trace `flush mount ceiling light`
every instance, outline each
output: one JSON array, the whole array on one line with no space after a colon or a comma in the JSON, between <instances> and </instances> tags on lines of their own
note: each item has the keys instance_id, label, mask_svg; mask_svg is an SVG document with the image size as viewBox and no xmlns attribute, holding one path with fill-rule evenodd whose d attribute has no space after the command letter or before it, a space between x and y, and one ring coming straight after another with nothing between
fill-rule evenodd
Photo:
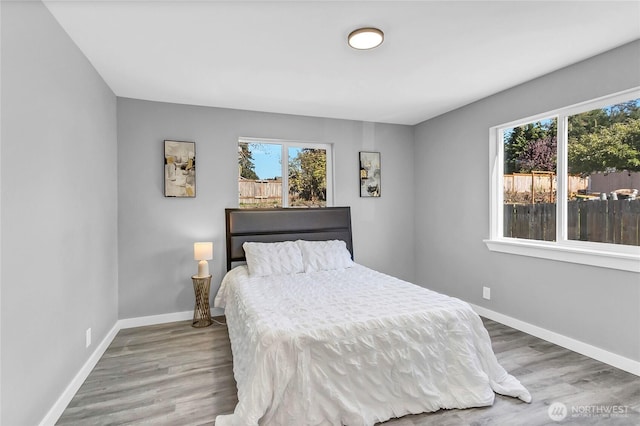
<instances>
[{"instance_id":1,"label":"flush mount ceiling light","mask_svg":"<svg viewBox=\"0 0 640 426\"><path fill-rule=\"evenodd\" d=\"M372 49L379 46L383 42L384 38L384 34L380 29L374 28L361 28L353 31L349 34L348 38L348 42L351 47L355 49L362 50Z\"/></svg>"}]
</instances>

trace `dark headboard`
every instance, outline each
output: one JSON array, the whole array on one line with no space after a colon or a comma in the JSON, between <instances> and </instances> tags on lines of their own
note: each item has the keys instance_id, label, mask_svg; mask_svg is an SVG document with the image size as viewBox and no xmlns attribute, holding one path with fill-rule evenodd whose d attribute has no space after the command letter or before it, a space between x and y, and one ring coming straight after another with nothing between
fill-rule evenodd
<instances>
[{"instance_id":1,"label":"dark headboard","mask_svg":"<svg viewBox=\"0 0 640 426\"><path fill-rule=\"evenodd\" d=\"M242 246L244 242L274 242L302 240L342 240L346 242L347 247L353 259L350 207L328 207L326 208L282 208L260 209L226 209L226 230L227 270L231 269L233 262L246 261Z\"/></svg>"}]
</instances>

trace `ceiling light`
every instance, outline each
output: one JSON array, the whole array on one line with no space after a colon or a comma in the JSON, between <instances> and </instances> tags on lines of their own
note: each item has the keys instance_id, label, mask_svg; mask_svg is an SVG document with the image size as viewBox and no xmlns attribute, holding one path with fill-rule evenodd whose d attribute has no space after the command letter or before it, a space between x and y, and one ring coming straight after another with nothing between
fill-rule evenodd
<instances>
[{"instance_id":1,"label":"ceiling light","mask_svg":"<svg viewBox=\"0 0 640 426\"><path fill-rule=\"evenodd\" d=\"M384 39L384 35L382 31L376 28L360 28L350 33L348 37L348 42L351 47L355 49L362 50L371 49L377 47L382 43Z\"/></svg>"}]
</instances>

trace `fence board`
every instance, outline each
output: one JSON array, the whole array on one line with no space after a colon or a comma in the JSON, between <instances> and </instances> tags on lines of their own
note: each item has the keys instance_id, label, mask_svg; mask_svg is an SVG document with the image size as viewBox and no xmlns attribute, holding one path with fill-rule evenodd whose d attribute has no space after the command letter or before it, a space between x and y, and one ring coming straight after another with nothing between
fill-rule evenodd
<instances>
[{"instance_id":1,"label":"fence board","mask_svg":"<svg viewBox=\"0 0 640 426\"><path fill-rule=\"evenodd\" d=\"M619 203L613 202L608 205L609 213L609 228L610 232L609 237L611 243L617 244L621 244L623 231L622 226L622 213L624 209L624 204L628 203Z\"/></svg>"},{"instance_id":2,"label":"fence board","mask_svg":"<svg viewBox=\"0 0 640 426\"><path fill-rule=\"evenodd\" d=\"M567 206L568 210L567 215L568 222L567 237L570 240L580 240L580 228L579 223L580 219L579 202L569 202Z\"/></svg>"},{"instance_id":3,"label":"fence board","mask_svg":"<svg viewBox=\"0 0 640 426\"><path fill-rule=\"evenodd\" d=\"M503 204L503 236L512 236L513 232L513 221L514 215L513 211L514 209L514 204Z\"/></svg>"},{"instance_id":4,"label":"fence board","mask_svg":"<svg viewBox=\"0 0 640 426\"><path fill-rule=\"evenodd\" d=\"M610 222L608 214L608 201L596 200L591 204L587 204L587 206L593 206L593 209L588 210L587 221L587 231L588 241L597 242L609 242L610 228L609 224Z\"/></svg>"},{"instance_id":5,"label":"fence board","mask_svg":"<svg viewBox=\"0 0 640 426\"><path fill-rule=\"evenodd\" d=\"M621 238L621 244L632 245L639 245L640 237L640 203L635 203L629 202L620 204L624 206L621 213L621 225L622 229Z\"/></svg>"},{"instance_id":6,"label":"fence board","mask_svg":"<svg viewBox=\"0 0 640 426\"><path fill-rule=\"evenodd\" d=\"M556 203L546 203L542 204L543 208L543 212L544 230L542 237L544 241L556 241Z\"/></svg>"},{"instance_id":7,"label":"fence board","mask_svg":"<svg viewBox=\"0 0 640 426\"><path fill-rule=\"evenodd\" d=\"M530 239L540 240L541 238L542 229L544 225L541 220L540 215L540 209L538 208L539 204L530 204L527 209L528 219L528 234Z\"/></svg>"},{"instance_id":8,"label":"fence board","mask_svg":"<svg viewBox=\"0 0 640 426\"><path fill-rule=\"evenodd\" d=\"M515 215L514 232L515 236L519 238L530 238L529 227L529 205L514 205L514 211Z\"/></svg>"}]
</instances>

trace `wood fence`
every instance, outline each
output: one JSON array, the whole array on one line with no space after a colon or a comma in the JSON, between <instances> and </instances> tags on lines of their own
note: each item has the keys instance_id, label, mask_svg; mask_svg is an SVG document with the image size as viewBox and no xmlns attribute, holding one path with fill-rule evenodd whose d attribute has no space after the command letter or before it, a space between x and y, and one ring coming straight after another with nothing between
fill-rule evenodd
<instances>
[{"instance_id":1,"label":"wood fence","mask_svg":"<svg viewBox=\"0 0 640 426\"><path fill-rule=\"evenodd\" d=\"M632 200L604 200L568 201L568 239L586 241L640 246L640 199ZM548 241L555 241L556 231L556 203L537 203L535 204L504 204L504 213L503 220L505 237L521 238Z\"/></svg>"},{"instance_id":2,"label":"wood fence","mask_svg":"<svg viewBox=\"0 0 640 426\"><path fill-rule=\"evenodd\" d=\"M239 181L239 202L242 204L259 204L270 201L273 202L280 202L282 198L282 180L247 180L243 179Z\"/></svg>"},{"instance_id":3,"label":"wood fence","mask_svg":"<svg viewBox=\"0 0 640 426\"><path fill-rule=\"evenodd\" d=\"M241 178L239 181L239 202L240 206L248 208L269 207L281 207L282 203L282 197L283 185L281 180L252 180ZM326 200L310 200L302 198L299 194L293 193L289 193L288 203L292 207L326 207Z\"/></svg>"},{"instance_id":4,"label":"wood fence","mask_svg":"<svg viewBox=\"0 0 640 426\"><path fill-rule=\"evenodd\" d=\"M530 173L525 173L505 174L503 177L503 187L505 194L505 200L516 201L514 194L530 194L529 200L533 200L554 202L557 188L557 176L551 172L534 171ZM567 183L567 194L574 194L587 189L589 185L589 181L587 177L573 176L568 176Z\"/></svg>"}]
</instances>

